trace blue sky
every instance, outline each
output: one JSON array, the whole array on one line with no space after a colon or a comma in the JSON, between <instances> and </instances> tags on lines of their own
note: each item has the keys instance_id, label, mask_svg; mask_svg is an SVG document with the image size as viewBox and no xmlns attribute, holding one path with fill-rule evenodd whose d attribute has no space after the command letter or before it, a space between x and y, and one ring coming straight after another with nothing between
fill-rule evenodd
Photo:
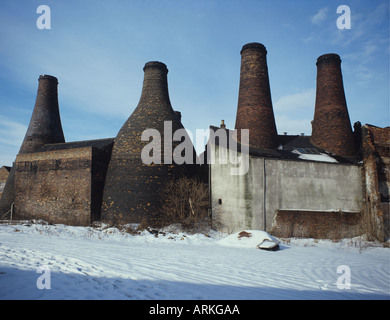
<instances>
[{"instance_id":1,"label":"blue sky","mask_svg":"<svg viewBox=\"0 0 390 320\"><path fill-rule=\"evenodd\" d=\"M34 106L39 74L55 75L59 80L59 99L61 118L66 141L75 141L114 137L138 104L142 86L144 64L149 61L161 61L167 65L170 96L173 108L182 112L184 126L195 135L196 129L206 129L211 125L219 125L222 118L229 128L234 128L238 96L240 64L240 51L243 45L250 42L260 42L266 46L272 99L279 134L311 134L311 122L314 112L316 72L316 59L324 53L338 53L341 57L346 97L352 124L357 121L383 127L389 125L389 4L387 0L326 1L280 0L129 0L1 0L0 9L0 165L12 165L25 134ZM343 4L351 8L351 29L338 30L336 8ZM40 15L36 12L39 5L48 5L51 10L51 30L39 30L35 24Z\"/></svg>"}]
</instances>

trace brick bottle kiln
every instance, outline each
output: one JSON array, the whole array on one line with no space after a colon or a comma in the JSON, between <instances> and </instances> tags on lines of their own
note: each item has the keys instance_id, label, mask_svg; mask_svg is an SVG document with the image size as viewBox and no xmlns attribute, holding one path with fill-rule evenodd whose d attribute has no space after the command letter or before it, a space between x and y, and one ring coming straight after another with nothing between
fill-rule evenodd
<instances>
[{"instance_id":1,"label":"brick bottle kiln","mask_svg":"<svg viewBox=\"0 0 390 320\"><path fill-rule=\"evenodd\" d=\"M48 75L41 75L38 80L39 81L37 94L32 116L25 136L19 152L19 154L24 154L33 153L45 144L61 143L65 142L60 117L58 99L58 78ZM0 216L9 211L15 200L15 193L14 189L15 179L15 166L13 166L9 176L0 201Z\"/></svg>"},{"instance_id":2,"label":"brick bottle kiln","mask_svg":"<svg viewBox=\"0 0 390 320\"><path fill-rule=\"evenodd\" d=\"M317 85L314 120L312 122L312 133L311 142L316 146L334 154L342 156L354 156L356 152L354 139L345 97L341 67L341 58L336 54L326 54L321 56L317 60Z\"/></svg>"},{"instance_id":3,"label":"brick bottle kiln","mask_svg":"<svg viewBox=\"0 0 390 320\"><path fill-rule=\"evenodd\" d=\"M159 158L164 162L164 146L166 142L170 144L172 137L164 136L164 122L168 121L172 126L172 132L184 128L182 124L178 113L173 110L169 97L167 76L168 70L164 63L154 61L144 64L144 81L140 100L135 110L119 131L116 138L107 174L103 198L102 213L102 219L109 222L120 223L140 223L144 218L155 221L160 209L160 193L166 182L170 179L180 178L188 173L190 165L178 165L174 163L158 163L144 164L141 158L142 149L150 142L141 140L142 133L147 129L157 130L157 134L161 135L161 145L161 154ZM172 141L172 147L168 152L172 153L174 149L180 142ZM153 151L158 153L158 147ZM167 158L173 158L171 153Z\"/></svg>"},{"instance_id":4,"label":"brick bottle kiln","mask_svg":"<svg viewBox=\"0 0 390 320\"><path fill-rule=\"evenodd\" d=\"M266 56L267 52L265 46L259 43L250 43L243 46L241 53L241 67L240 74L239 95L235 127L240 135L240 129L249 129L250 132L249 143L251 147L269 149L273 149L278 146L277 133L271 97L267 63Z\"/></svg>"}]
</instances>

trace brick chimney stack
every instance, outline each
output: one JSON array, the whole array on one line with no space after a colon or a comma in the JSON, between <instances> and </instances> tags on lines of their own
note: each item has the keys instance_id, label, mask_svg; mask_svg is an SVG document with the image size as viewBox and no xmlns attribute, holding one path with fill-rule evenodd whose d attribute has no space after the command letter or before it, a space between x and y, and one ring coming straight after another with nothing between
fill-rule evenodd
<instances>
[{"instance_id":1,"label":"brick chimney stack","mask_svg":"<svg viewBox=\"0 0 390 320\"><path fill-rule=\"evenodd\" d=\"M316 146L334 154L342 156L354 156L356 152L352 130L344 91L342 74L341 69L341 60L338 54L326 54L321 56L317 60L317 86L315 108L314 119L312 122L312 130L311 143Z\"/></svg>"},{"instance_id":2,"label":"brick chimney stack","mask_svg":"<svg viewBox=\"0 0 390 320\"><path fill-rule=\"evenodd\" d=\"M118 223L139 223L146 218L153 224L153 220L160 211L161 207L161 193L167 181L184 176L189 167L185 164L179 166L173 161L169 164L165 163L165 155L172 156L175 148L180 142L172 141L172 137L167 136L167 132L164 132L164 121L169 121L172 125L172 133L179 129L184 129L177 112L173 110L169 97L167 77L168 69L164 63L153 61L145 64L144 71L144 81L141 96L137 107L119 131L116 137L106 178L102 207L102 221ZM161 163L144 164L140 155L144 147L150 143L159 143L158 137L154 137L147 141L141 141L141 135L147 129L154 129L159 132L161 139L161 154L156 154L161 159ZM165 143L172 144L164 155ZM154 156L157 149L153 149Z\"/></svg>"},{"instance_id":3,"label":"brick chimney stack","mask_svg":"<svg viewBox=\"0 0 390 320\"><path fill-rule=\"evenodd\" d=\"M238 129L238 137L240 140L240 129L249 129L249 138L250 146L265 149L272 149L276 148L278 144L277 139L277 132L272 104L267 63L266 57L267 51L265 46L259 43L249 43L244 45L241 51L241 66L238 105L236 119L235 129Z\"/></svg>"},{"instance_id":4,"label":"brick chimney stack","mask_svg":"<svg viewBox=\"0 0 390 320\"><path fill-rule=\"evenodd\" d=\"M58 100L58 81L55 77L47 75L41 75L39 78L38 90L32 116L23 142L20 149L19 153L33 153L45 144L60 143L66 142L65 141L60 118ZM0 202L0 216L1 216L8 212L15 200L15 193L14 189L15 177L15 166L13 165L5 186Z\"/></svg>"},{"instance_id":5,"label":"brick chimney stack","mask_svg":"<svg viewBox=\"0 0 390 320\"><path fill-rule=\"evenodd\" d=\"M19 153L30 153L34 152L42 146L46 144L59 143L64 143L65 141L60 118L58 99L58 82L57 78L49 75L41 75L39 78L39 82L37 95L33 112L28 129L21 147Z\"/></svg>"}]
</instances>

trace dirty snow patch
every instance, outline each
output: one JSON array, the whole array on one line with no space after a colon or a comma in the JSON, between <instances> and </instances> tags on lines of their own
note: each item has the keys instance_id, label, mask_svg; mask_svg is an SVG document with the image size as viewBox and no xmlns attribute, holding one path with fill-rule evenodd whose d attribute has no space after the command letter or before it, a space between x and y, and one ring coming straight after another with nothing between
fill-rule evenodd
<instances>
[{"instance_id":1,"label":"dirty snow patch","mask_svg":"<svg viewBox=\"0 0 390 320\"><path fill-rule=\"evenodd\" d=\"M221 245L245 248L254 248L267 249L271 249L275 247L279 244L279 240L278 240L266 232L258 230L244 230L239 232L232 234L218 241L219 244Z\"/></svg>"}]
</instances>

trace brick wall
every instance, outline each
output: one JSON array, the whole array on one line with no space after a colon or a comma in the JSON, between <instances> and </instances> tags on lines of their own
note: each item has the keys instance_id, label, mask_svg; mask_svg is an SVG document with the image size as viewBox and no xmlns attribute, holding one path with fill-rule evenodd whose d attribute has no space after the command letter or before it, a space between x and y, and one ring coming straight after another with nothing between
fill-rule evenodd
<instances>
[{"instance_id":1,"label":"brick wall","mask_svg":"<svg viewBox=\"0 0 390 320\"><path fill-rule=\"evenodd\" d=\"M1 200L2 193L3 191L7 180L10 172L10 168L4 166L0 168L0 198Z\"/></svg>"},{"instance_id":2,"label":"brick wall","mask_svg":"<svg viewBox=\"0 0 390 320\"><path fill-rule=\"evenodd\" d=\"M54 223L60 223L72 225L89 225L91 222L91 200L92 170L92 147L84 148L25 154L19 154L16 160L15 185L15 219L42 219Z\"/></svg>"},{"instance_id":3,"label":"brick wall","mask_svg":"<svg viewBox=\"0 0 390 320\"><path fill-rule=\"evenodd\" d=\"M361 217L359 213L337 211L310 211L288 210L278 210L275 215L274 222L274 226L270 233L278 237L298 237L305 238L328 239L339 239L352 237L360 235L360 229L359 222Z\"/></svg>"},{"instance_id":4,"label":"brick wall","mask_svg":"<svg viewBox=\"0 0 390 320\"><path fill-rule=\"evenodd\" d=\"M390 127L380 128L368 125L362 126L362 148L364 167L363 181L365 192L364 212L369 219L366 220L373 224L371 227L374 236L382 240L389 238L390 232L389 213L390 199L389 201L390 179Z\"/></svg>"}]
</instances>

